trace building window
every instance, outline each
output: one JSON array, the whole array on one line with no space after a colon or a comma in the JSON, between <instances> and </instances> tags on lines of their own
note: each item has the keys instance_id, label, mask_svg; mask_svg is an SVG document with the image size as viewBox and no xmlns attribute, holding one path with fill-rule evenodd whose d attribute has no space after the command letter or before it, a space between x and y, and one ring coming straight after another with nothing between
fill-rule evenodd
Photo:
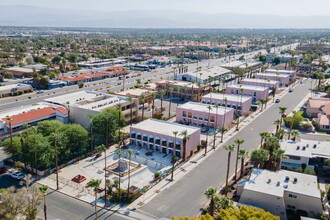
<instances>
[{"instance_id":1,"label":"building window","mask_svg":"<svg viewBox=\"0 0 330 220\"><path fill-rule=\"evenodd\" d=\"M288 156L288 159L295 160L299 160L302 159L298 156Z\"/></svg>"},{"instance_id":2,"label":"building window","mask_svg":"<svg viewBox=\"0 0 330 220\"><path fill-rule=\"evenodd\" d=\"M287 195L289 196L289 198L297 199L298 198L297 195L291 194Z\"/></svg>"},{"instance_id":3,"label":"building window","mask_svg":"<svg viewBox=\"0 0 330 220\"><path fill-rule=\"evenodd\" d=\"M215 121L215 116L210 116L210 121L213 122Z\"/></svg>"},{"instance_id":4,"label":"building window","mask_svg":"<svg viewBox=\"0 0 330 220\"><path fill-rule=\"evenodd\" d=\"M192 117L192 113L190 112L188 112L188 117L191 118Z\"/></svg>"},{"instance_id":5,"label":"building window","mask_svg":"<svg viewBox=\"0 0 330 220\"><path fill-rule=\"evenodd\" d=\"M184 110L182 114L184 118L185 116L186 118L186 112Z\"/></svg>"},{"instance_id":6,"label":"building window","mask_svg":"<svg viewBox=\"0 0 330 220\"><path fill-rule=\"evenodd\" d=\"M291 205L287 205L287 208L290 209L295 209L296 207Z\"/></svg>"},{"instance_id":7,"label":"building window","mask_svg":"<svg viewBox=\"0 0 330 220\"><path fill-rule=\"evenodd\" d=\"M253 96L256 96L256 92L255 93L254 91Z\"/></svg>"}]
</instances>

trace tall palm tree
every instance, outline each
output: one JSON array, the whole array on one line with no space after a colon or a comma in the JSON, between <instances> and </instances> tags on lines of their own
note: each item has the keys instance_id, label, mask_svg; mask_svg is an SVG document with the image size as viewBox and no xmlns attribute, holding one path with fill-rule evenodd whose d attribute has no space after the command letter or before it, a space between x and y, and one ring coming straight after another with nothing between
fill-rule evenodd
<instances>
[{"instance_id":1,"label":"tall palm tree","mask_svg":"<svg viewBox=\"0 0 330 220\"><path fill-rule=\"evenodd\" d=\"M211 136L213 136L213 144L212 149L214 149L215 151L216 146L215 148L216 142L217 129L215 129L215 131L210 133Z\"/></svg>"},{"instance_id":2,"label":"tall palm tree","mask_svg":"<svg viewBox=\"0 0 330 220\"><path fill-rule=\"evenodd\" d=\"M278 132L280 128L281 124L281 121L282 120L278 119L274 121L274 125L276 125L276 130L275 134L278 135Z\"/></svg>"},{"instance_id":3,"label":"tall palm tree","mask_svg":"<svg viewBox=\"0 0 330 220\"><path fill-rule=\"evenodd\" d=\"M116 109L118 112L118 116L117 120L118 130L118 144L120 147L121 137L121 122L120 124L121 118L122 104L118 104L116 105ZM107 146L106 146L107 148L109 147Z\"/></svg>"},{"instance_id":4,"label":"tall palm tree","mask_svg":"<svg viewBox=\"0 0 330 220\"><path fill-rule=\"evenodd\" d=\"M142 122L144 119L144 109L145 99L145 95L143 94L141 94L139 98L140 102L142 102Z\"/></svg>"},{"instance_id":5,"label":"tall palm tree","mask_svg":"<svg viewBox=\"0 0 330 220\"><path fill-rule=\"evenodd\" d=\"M204 196L205 194L207 198L210 199L210 213L212 217L214 214L214 205L215 207L214 201L217 195L217 189L213 187L208 187L204 194Z\"/></svg>"},{"instance_id":6,"label":"tall palm tree","mask_svg":"<svg viewBox=\"0 0 330 220\"><path fill-rule=\"evenodd\" d=\"M179 135L183 137L183 158L185 161L186 157L186 146L187 142L190 138L190 135L188 135L188 131L187 130L183 130Z\"/></svg>"},{"instance_id":7,"label":"tall palm tree","mask_svg":"<svg viewBox=\"0 0 330 220\"><path fill-rule=\"evenodd\" d=\"M184 85L186 86L183 86L184 96L184 102L186 99L187 93L188 87L189 86Z\"/></svg>"},{"instance_id":8,"label":"tall palm tree","mask_svg":"<svg viewBox=\"0 0 330 220\"><path fill-rule=\"evenodd\" d=\"M284 136L286 133L285 128L284 130L283 128L279 130L279 134L278 137L281 141L284 137Z\"/></svg>"},{"instance_id":9,"label":"tall palm tree","mask_svg":"<svg viewBox=\"0 0 330 220\"><path fill-rule=\"evenodd\" d=\"M221 133L221 143L223 143L224 133L229 129L225 128L227 127L222 126L218 127L218 129Z\"/></svg>"},{"instance_id":10,"label":"tall palm tree","mask_svg":"<svg viewBox=\"0 0 330 220\"><path fill-rule=\"evenodd\" d=\"M53 133L53 140L55 151L55 165L56 181L56 190L59 190L59 185L58 170L58 156L57 141L58 135L57 133Z\"/></svg>"},{"instance_id":11,"label":"tall palm tree","mask_svg":"<svg viewBox=\"0 0 330 220\"><path fill-rule=\"evenodd\" d=\"M239 154L239 156L241 160L241 167L240 174L241 178L243 176L244 168L245 159L248 158L249 154L248 156L248 151L245 149L240 149Z\"/></svg>"},{"instance_id":12,"label":"tall palm tree","mask_svg":"<svg viewBox=\"0 0 330 220\"><path fill-rule=\"evenodd\" d=\"M235 172L235 182L237 179L237 173L238 163L239 157L240 145L244 143L244 140L238 139L237 138L234 142L237 144L236 157Z\"/></svg>"},{"instance_id":13,"label":"tall palm tree","mask_svg":"<svg viewBox=\"0 0 330 220\"><path fill-rule=\"evenodd\" d=\"M115 154L119 157L118 162L118 166L120 170L120 168L121 162L120 164L121 156L122 156L126 153L124 152L120 149L119 149L115 151ZM119 202L121 202L121 174L120 171L118 176L119 178L119 183L118 183L119 185L118 190Z\"/></svg>"},{"instance_id":14,"label":"tall palm tree","mask_svg":"<svg viewBox=\"0 0 330 220\"><path fill-rule=\"evenodd\" d=\"M300 134L298 130L294 129L290 132L291 134L293 142L294 141L296 141L296 138L300 136Z\"/></svg>"},{"instance_id":15,"label":"tall palm tree","mask_svg":"<svg viewBox=\"0 0 330 220\"><path fill-rule=\"evenodd\" d=\"M132 96L128 96L128 100L130 104L130 126L132 126L133 120L133 106L134 100Z\"/></svg>"},{"instance_id":16,"label":"tall palm tree","mask_svg":"<svg viewBox=\"0 0 330 220\"><path fill-rule=\"evenodd\" d=\"M282 128L284 115L285 115L285 111L288 109L285 107L279 107L280 112L281 116L280 121L281 119L281 127L279 128Z\"/></svg>"},{"instance_id":17,"label":"tall palm tree","mask_svg":"<svg viewBox=\"0 0 330 220\"><path fill-rule=\"evenodd\" d=\"M94 188L95 198L95 217L96 215L95 219L97 220L98 218L97 203L97 192L100 185L102 181L101 179L95 179L97 180L92 179L92 180L87 183L87 184L89 187L93 187Z\"/></svg>"},{"instance_id":18,"label":"tall palm tree","mask_svg":"<svg viewBox=\"0 0 330 220\"><path fill-rule=\"evenodd\" d=\"M135 154L134 153L132 149L129 149L124 153L128 155L129 162L128 175L128 179L127 194L127 199L126 197L127 202L129 202L129 198L130 186L131 170L131 156Z\"/></svg>"},{"instance_id":19,"label":"tall palm tree","mask_svg":"<svg viewBox=\"0 0 330 220\"><path fill-rule=\"evenodd\" d=\"M280 169L281 159L285 157L285 151L281 149L278 149L274 151L273 155L276 165L274 166L275 170L279 170Z\"/></svg>"},{"instance_id":20,"label":"tall palm tree","mask_svg":"<svg viewBox=\"0 0 330 220\"><path fill-rule=\"evenodd\" d=\"M152 101L152 118L154 116L155 102L155 101L157 94L155 93L151 93L151 96L150 94Z\"/></svg>"},{"instance_id":21,"label":"tall palm tree","mask_svg":"<svg viewBox=\"0 0 330 220\"><path fill-rule=\"evenodd\" d=\"M224 148L227 152L228 151L227 161L227 165L226 180L226 194L227 192L229 179L230 163L232 150L233 152L235 148L234 145L227 145L229 146L224 146Z\"/></svg>"},{"instance_id":22,"label":"tall palm tree","mask_svg":"<svg viewBox=\"0 0 330 220\"><path fill-rule=\"evenodd\" d=\"M169 89L169 97L170 95L169 99L170 97L169 107L168 114L168 118L169 118L172 116L170 115L171 111L172 97L174 89L173 87L169 87L168 91Z\"/></svg>"},{"instance_id":23,"label":"tall palm tree","mask_svg":"<svg viewBox=\"0 0 330 220\"><path fill-rule=\"evenodd\" d=\"M174 141L173 152L173 156L175 156L176 148L176 141L178 133L178 131L173 131L173 135L175 136Z\"/></svg>"},{"instance_id":24,"label":"tall palm tree","mask_svg":"<svg viewBox=\"0 0 330 220\"><path fill-rule=\"evenodd\" d=\"M293 128L294 122L297 112L295 111L291 112L293 113L292 119L290 125L290 129L288 134L288 138L290 141L290 136Z\"/></svg>"},{"instance_id":25,"label":"tall palm tree","mask_svg":"<svg viewBox=\"0 0 330 220\"><path fill-rule=\"evenodd\" d=\"M163 108L163 100L165 93L165 91L164 90L160 90L158 93L159 98L160 96L161 102L161 111L160 112L162 116Z\"/></svg>"},{"instance_id":26,"label":"tall palm tree","mask_svg":"<svg viewBox=\"0 0 330 220\"><path fill-rule=\"evenodd\" d=\"M212 109L211 105L210 105L207 107L208 111L208 120L207 124L206 139L205 152L205 156L207 153L208 139L209 134L208 133L209 129L210 117L210 112Z\"/></svg>"},{"instance_id":27,"label":"tall palm tree","mask_svg":"<svg viewBox=\"0 0 330 220\"><path fill-rule=\"evenodd\" d=\"M40 192L43 194L44 204L44 214L45 220L47 220L47 209L46 198L48 187L49 186L43 185L39 187Z\"/></svg>"},{"instance_id":28,"label":"tall palm tree","mask_svg":"<svg viewBox=\"0 0 330 220\"><path fill-rule=\"evenodd\" d=\"M245 89L241 88L239 89L240 93L240 106L242 110L242 98L244 90ZM240 118L240 114L237 110L238 117L237 120L237 124L236 131L240 130L239 129ZM238 110L238 106L237 104L237 108Z\"/></svg>"},{"instance_id":29,"label":"tall palm tree","mask_svg":"<svg viewBox=\"0 0 330 220\"><path fill-rule=\"evenodd\" d=\"M8 117L6 119L8 122L10 134L10 144L12 149L13 144L13 140L12 139L13 135L12 128L12 118Z\"/></svg>"},{"instance_id":30,"label":"tall palm tree","mask_svg":"<svg viewBox=\"0 0 330 220\"><path fill-rule=\"evenodd\" d=\"M104 151L104 159L105 163L104 167L105 165L104 172L104 176L105 184L107 180L106 176L107 177L106 175L107 171L107 157L106 150L107 150L106 146L104 146L103 144L101 145L96 148L96 152L99 154L102 154ZM106 200L107 198L107 193L105 189L105 208L107 204Z\"/></svg>"},{"instance_id":31,"label":"tall palm tree","mask_svg":"<svg viewBox=\"0 0 330 220\"><path fill-rule=\"evenodd\" d=\"M263 146L264 141L269 135L269 133L267 132L262 132L260 133L259 134L260 138L261 136L261 149Z\"/></svg>"},{"instance_id":32,"label":"tall palm tree","mask_svg":"<svg viewBox=\"0 0 330 220\"><path fill-rule=\"evenodd\" d=\"M251 160L254 164L255 167L264 168L264 165L267 160L268 160L269 156L269 151L268 151L264 149L260 149L252 151L251 156Z\"/></svg>"},{"instance_id":33,"label":"tall palm tree","mask_svg":"<svg viewBox=\"0 0 330 220\"><path fill-rule=\"evenodd\" d=\"M172 165L171 174L171 181L173 181L174 172L174 168L176 163L179 159L178 157L174 156L173 156L171 161Z\"/></svg>"}]
</instances>

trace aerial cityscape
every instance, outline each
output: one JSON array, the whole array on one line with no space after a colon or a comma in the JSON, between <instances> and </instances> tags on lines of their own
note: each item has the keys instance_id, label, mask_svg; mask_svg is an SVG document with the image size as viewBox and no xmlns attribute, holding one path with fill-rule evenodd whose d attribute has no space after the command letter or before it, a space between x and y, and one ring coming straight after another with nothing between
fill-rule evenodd
<instances>
[{"instance_id":1,"label":"aerial cityscape","mask_svg":"<svg viewBox=\"0 0 330 220\"><path fill-rule=\"evenodd\" d=\"M16 0L0 4L0 220L90 220L94 219L137 220L240 220L249 219L272 220L330 220L330 23L329 2L322 0L317 3L305 0L279 1L272 6L260 0L242 1L208 0L204 1L188 0L158 2L149 0L116 2L103 0L87 1Z\"/></svg>"}]
</instances>

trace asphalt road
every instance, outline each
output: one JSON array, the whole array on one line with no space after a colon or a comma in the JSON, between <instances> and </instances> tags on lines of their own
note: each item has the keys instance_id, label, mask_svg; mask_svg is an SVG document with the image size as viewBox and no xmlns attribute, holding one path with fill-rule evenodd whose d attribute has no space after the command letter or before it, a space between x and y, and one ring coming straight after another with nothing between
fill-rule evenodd
<instances>
[{"instance_id":1,"label":"asphalt road","mask_svg":"<svg viewBox=\"0 0 330 220\"><path fill-rule=\"evenodd\" d=\"M182 179L178 180L172 187L166 189L148 203L141 208L144 211L158 217L165 217L170 218L173 216L194 216L206 205L207 201L204 195L205 189L211 186L221 189L225 182L227 158L227 153L222 147L211 154L207 159L203 161L191 171L185 175ZM234 144L234 139L242 139L246 142L241 146L249 151L251 151L257 148L260 142L259 132L273 132L274 128L273 122L280 117L278 107L283 106L287 107L287 113L291 112L309 92L310 83L298 84L293 93L289 93L281 99L281 103L272 106L266 110L262 114L241 130L224 144L225 145ZM232 152L230 175L234 174L235 158L236 152Z\"/></svg>"}]
</instances>

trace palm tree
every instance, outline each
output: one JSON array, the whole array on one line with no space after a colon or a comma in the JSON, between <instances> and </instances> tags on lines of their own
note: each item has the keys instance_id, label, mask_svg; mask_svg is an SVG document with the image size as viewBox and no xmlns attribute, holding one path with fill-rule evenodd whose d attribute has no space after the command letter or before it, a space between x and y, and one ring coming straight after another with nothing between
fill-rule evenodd
<instances>
[{"instance_id":1,"label":"palm tree","mask_svg":"<svg viewBox=\"0 0 330 220\"><path fill-rule=\"evenodd\" d=\"M101 179L95 179L97 180L92 179L92 180L87 183L87 184L89 187L93 187L94 188L95 198L95 214L96 218L95 219L97 220L98 219L97 204L97 192L100 185L102 181Z\"/></svg>"},{"instance_id":2,"label":"palm tree","mask_svg":"<svg viewBox=\"0 0 330 220\"><path fill-rule=\"evenodd\" d=\"M284 130L283 128L279 130L279 133L278 138L282 140L284 136L286 133L285 128Z\"/></svg>"},{"instance_id":3,"label":"palm tree","mask_svg":"<svg viewBox=\"0 0 330 220\"><path fill-rule=\"evenodd\" d=\"M130 186L131 168L131 156L135 154L134 153L132 149L129 149L124 153L128 155L129 163L128 175L128 179L127 194L127 199L126 197L127 202L129 202L129 198Z\"/></svg>"},{"instance_id":4,"label":"palm tree","mask_svg":"<svg viewBox=\"0 0 330 220\"><path fill-rule=\"evenodd\" d=\"M231 152L234 151L235 148L234 145L227 145L229 146L224 146L224 148L227 152L228 150L227 165L226 181L226 187L225 185L226 191L227 193L228 188L229 176L230 166Z\"/></svg>"},{"instance_id":5,"label":"palm tree","mask_svg":"<svg viewBox=\"0 0 330 220\"><path fill-rule=\"evenodd\" d=\"M213 136L213 144L212 149L215 149L216 139L217 132L215 132L218 130L215 130L215 131L210 133L211 136Z\"/></svg>"},{"instance_id":6,"label":"palm tree","mask_svg":"<svg viewBox=\"0 0 330 220\"><path fill-rule=\"evenodd\" d=\"M143 94L141 94L139 98L140 102L142 102L142 122L144 119L144 109L145 99L145 95Z\"/></svg>"},{"instance_id":7,"label":"palm tree","mask_svg":"<svg viewBox=\"0 0 330 220\"><path fill-rule=\"evenodd\" d=\"M252 151L251 156L251 160L254 164L256 168L257 167L263 168L265 163L268 160L269 156L269 152L267 150L263 149L260 149Z\"/></svg>"},{"instance_id":8,"label":"palm tree","mask_svg":"<svg viewBox=\"0 0 330 220\"><path fill-rule=\"evenodd\" d=\"M128 96L128 100L130 103L130 124L132 127L133 119L133 103L134 101L132 96Z\"/></svg>"},{"instance_id":9,"label":"palm tree","mask_svg":"<svg viewBox=\"0 0 330 220\"><path fill-rule=\"evenodd\" d=\"M240 149L239 152L239 156L241 160L241 167L240 174L241 178L243 176L244 168L245 159L248 158L248 151L245 149Z\"/></svg>"},{"instance_id":10,"label":"palm tree","mask_svg":"<svg viewBox=\"0 0 330 220\"><path fill-rule=\"evenodd\" d=\"M241 98L240 96L240 105L242 111L242 98L244 90L243 88L240 88L239 92L240 91ZM237 124L236 131L240 130L239 129L240 118L240 114L237 110L238 117L237 120ZM237 104L237 108L238 110L238 106Z\"/></svg>"},{"instance_id":11,"label":"palm tree","mask_svg":"<svg viewBox=\"0 0 330 220\"><path fill-rule=\"evenodd\" d=\"M236 159L235 170L235 182L237 179L237 173L238 163L239 157L240 145L244 143L244 140L238 139L237 139L234 141L237 145Z\"/></svg>"},{"instance_id":12,"label":"palm tree","mask_svg":"<svg viewBox=\"0 0 330 220\"><path fill-rule=\"evenodd\" d=\"M207 153L208 139L209 134L208 133L209 128L210 116L210 112L212 109L211 105L210 105L206 108L209 110L208 115L208 121L207 125L206 138L205 152L205 156Z\"/></svg>"},{"instance_id":13,"label":"palm tree","mask_svg":"<svg viewBox=\"0 0 330 220\"><path fill-rule=\"evenodd\" d=\"M163 98L165 94L165 91L164 90L160 90L158 93L159 98L160 96L161 102L161 112L160 112L162 116L163 108Z\"/></svg>"},{"instance_id":14,"label":"palm tree","mask_svg":"<svg viewBox=\"0 0 330 220\"><path fill-rule=\"evenodd\" d=\"M223 141L224 133L229 129L225 128L227 127L221 126L219 127L218 128L218 129L221 133L221 143L223 143Z\"/></svg>"},{"instance_id":15,"label":"palm tree","mask_svg":"<svg viewBox=\"0 0 330 220\"><path fill-rule=\"evenodd\" d=\"M107 159L106 150L107 150L106 146L104 146L103 144L99 146L96 149L96 151L98 154L102 154L104 151L104 157L105 165L104 172L104 176L105 184L107 180L106 176L107 170ZM108 190L105 190L105 208L107 204L106 199L107 201L107 193L106 191Z\"/></svg>"},{"instance_id":16,"label":"palm tree","mask_svg":"<svg viewBox=\"0 0 330 220\"><path fill-rule=\"evenodd\" d=\"M36 150L37 146L36 138L37 132L37 127L35 126L33 126L32 129L34 133L34 165L36 177L37 181L38 179L38 175L37 164L38 166L37 161L37 148Z\"/></svg>"},{"instance_id":17,"label":"palm tree","mask_svg":"<svg viewBox=\"0 0 330 220\"><path fill-rule=\"evenodd\" d=\"M296 141L296 138L300 136L300 134L298 130L294 129L290 132L292 136L292 140L295 141Z\"/></svg>"},{"instance_id":18,"label":"palm tree","mask_svg":"<svg viewBox=\"0 0 330 220\"><path fill-rule=\"evenodd\" d=\"M281 119L281 124L280 128L282 128L283 123L283 119L285 115L285 111L288 109L285 107L279 107L280 112L281 116L280 121Z\"/></svg>"},{"instance_id":19,"label":"palm tree","mask_svg":"<svg viewBox=\"0 0 330 220\"><path fill-rule=\"evenodd\" d=\"M118 144L120 147L121 137L121 122L120 124L121 118L122 104L118 104L116 105L116 109L118 112L118 116L117 120L118 130ZM108 147L107 145L106 147Z\"/></svg>"},{"instance_id":20,"label":"palm tree","mask_svg":"<svg viewBox=\"0 0 330 220\"><path fill-rule=\"evenodd\" d=\"M208 187L210 188L207 188L204 194L204 196L205 194L207 198L210 199L210 213L212 217L214 214L214 204L215 206L214 199L216 198L217 194L217 189L213 187Z\"/></svg>"},{"instance_id":21,"label":"palm tree","mask_svg":"<svg viewBox=\"0 0 330 220\"><path fill-rule=\"evenodd\" d=\"M43 185L39 187L39 189L43 195L44 203L44 214L45 220L47 220L47 211L46 198L48 187L49 186Z\"/></svg>"},{"instance_id":22,"label":"palm tree","mask_svg":"<svg viewBox=\"0 0 330 220\"><path fill-rule=\"evenodd\" d=\"M190 135L188 135L188 131L187 130L183 130L179 135L183 137L183 158L185 161L186 157L186 146L187 142L190 138Z\"/></svg>"},{"instance_id":23,"label":"palm tree","mask_svg":"<svg viewBox=\"0 0 330 220\"><path fill-rule=\"evenodd\" d=\"M276 163L275 168L275 170L279 170L280 169L281 159L285 157L285 151L281 149L278 149L274 151L273 156Z\"/></svg>"},{"instance_id":24,"label":"palm tree","mask_svg":"<svg viewBox=\"0 0 330 220\"><path fill-rule=\"evenodd\" d=\"M281 125L281 121L282 120L278 119L274 121L274 125L276 125L276 130L275 134L277 135Z\"/></svg>"},{"instance_id":25,"label":"palm tree","mask_svg":"<svg viewBox=\"0 0 330 220\"><path fill-rule=\"evenodd\" d=\"M171 108L172 101L172 97L174 89L175 88L171 87L167 90L169 90L170 102L169 103L168 118L170 118Z\"/></svg>"},{"instance_id":26,"label":"palm tree","mask_svg":"<svg viewBox=\"0 0 330 220\"><path fill-rule=\"evenodd\" d=\"M291 112L293 113L293 115L290 125L290 130L288 134L288 138L290 141L290 138L291 132L293 128L294 122L296 115L297 112L295 111Z\"/></svg>"},{"instance_id":27,"label":"palm tree","mask_svg":"<svg viewBox=\"0 0 330 220\"><path fill-rule=\"evenodd\" d=\"M10 141L11 149L13 144L12 135L13 137L12 128L12 118L8 117L6 119L9 125L10 137Z\"/></svg>"},{"instance_id":28,"label":"palm tree","mask_svg":"<svg viewBox=\"0 0 330 220\"><path fill-rule=\"evenodd\" d=\"M267 132L262 132L260 133L259 134L260 138L261 136L261 147L263 147L264 140L269 136L269 133Z\"/></svg>"},{"instance_id":29,"label":"palm tree","mask_svg":"<svg viewBox=\"0 0 330 220\"><path fill-rule=\"evenodd\" d=\"M176 142L178 131L173 131L174 137L175 135L174 141L173 152L173 156L175 156L176 148L175 150L176 146Z\"/></svg>"},{"instance_id":30,"label":"palm tree","mask_svg":"<svg viewBox=\"0 0 330 220\"><path fill-rule=\"evenodd\" d=\"M174 168L176 163L179 159L178 157L174 156L173 156L171 161L172 165L171 174L171 181L173 181L174 172Z\"/></svg>"},{"instance_id":31,"label":"palm tree","mask_svg":"<svg viewBox=\"0 0 330 220\"><path fill-rule=\"evenodd\" d=\"M156 93L151 93L151 95L150 95L152 99L152 118L154 114L155 103L155 101L157 94Z\"/></svg>"},{"instance_id":32,"label":"palm tree","mask_svg":"<svg viewBox=\"0 0 330 220\"><path fill-rule=\"evenodd\" d=\"M120 170L120 164L121 166L120 159L121 161L121 156L125 154L125 152L124 152L120 149L119 149L115 151L115 154L119 157L118 162L118 166ZM119 183L118 183L119 185L118 190L119 202L121 202L121 185L120 187L121 183L121 174L119 171L118 175L119 179Z\"/></svg>"}]
</instances>

